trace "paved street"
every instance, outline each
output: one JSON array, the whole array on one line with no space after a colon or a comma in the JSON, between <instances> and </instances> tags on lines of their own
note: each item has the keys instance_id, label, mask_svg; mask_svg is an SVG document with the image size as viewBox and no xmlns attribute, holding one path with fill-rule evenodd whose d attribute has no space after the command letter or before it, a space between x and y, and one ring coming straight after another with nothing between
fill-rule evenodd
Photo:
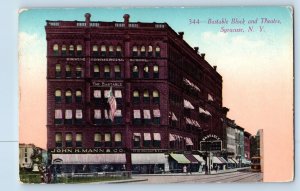
<instances>
[{"instance_id":1,"label":"paved street","mask_svg":"<svg viewBox=\"0 0 300 191\"><path fill-rule=\"evenodd\" d=\"M145 184L152 183L156 184L169 183L218 183L239 182L261 182L263 178L263 177L262 173L247 172L245 171L243 172L235 172L219 174L209 175L198 174L190 175L145 175L139 176L137 175L132 178L143 178L148 179L148 181L136 182L131 183L133 184Z\"/></svg>"}]
</instances>

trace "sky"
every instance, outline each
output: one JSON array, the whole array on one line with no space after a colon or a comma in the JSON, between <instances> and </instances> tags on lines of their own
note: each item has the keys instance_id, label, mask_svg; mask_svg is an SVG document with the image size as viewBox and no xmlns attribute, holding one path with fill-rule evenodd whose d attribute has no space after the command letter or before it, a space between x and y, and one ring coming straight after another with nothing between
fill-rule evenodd
<instances>
[{"instance_id":1,"label":"sky","mask_svg":"<svg viewBox=\"0 0 300 191\"><path fill-rule=\"evenodd\" d=\"M193 47L198 46L200 53L205 53L207 61L212 65L217 66L217 71L223 76L223 106L230 109L228 117L234 120L239 125L252 134L256 134L258 129L264 129L265 153L265 168L264 181L289 181L293 176L293 29L292 10L288 7L205 7L201 8L149 8L121 9L113 8L99 9L93 8L71 9L35 9L19 11L19 66L20 102L19 141L25 143L33 143L46 149L46 49L45 28L46 20L84 20L84 14L88 12L92 14L91 21L123 21L123 14L130 14L130 22L167 22L176 32L184 31L184 40ZM209 20L215 21L228 19L228 24L208 24ZM222 28L233 30L243 28L245 32L222 32ZM261 23L262 18L267 18L270 22L274 19L280 23ZM231 24L232 19L244 20L245 24ZM248 32L249 27L253 27L254 32Z\"/></svg>"}]
</instances>

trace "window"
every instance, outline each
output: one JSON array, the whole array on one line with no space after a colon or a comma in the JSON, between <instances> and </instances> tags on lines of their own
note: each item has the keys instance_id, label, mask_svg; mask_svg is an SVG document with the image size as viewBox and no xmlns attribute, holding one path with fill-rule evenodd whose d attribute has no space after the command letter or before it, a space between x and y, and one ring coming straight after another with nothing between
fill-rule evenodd
<instances>
[{"instance_id":1,"label":"window","mask_svg":"<svg viewBox=\"0 0 300 191\"><path fill-rule=\"evenodd\" d=\"M69 90L67 90L65 94L65 101L67 104L72 103L72 92Z\"/></svg>"},{"instance_id":2,"label":"window","mask_svg":"<svg viewBox=\"0 0 300 191\"><path fill-rule=\"evenodd\" d=\"M135 90L134 92L133 90L133 103L136 104L140 103L140 98L139 91Z\"/></svg>"},{"instance_id":3,"label":"window","mask_svg":"<svg viewBox=\"0 0 300 191\"><path fill-rule=\"evenodd\" d=\"M69 54L70 56L74 56L75 55L74 50L74 45L70 45L69 48Z\"/></svg>"},{"instance_id":4,"label":"window","mask_svg":"<svg viewBox=\"0 0 300 191\"><path fill-rule=\"evenodd\" d=\"M158 125L159 123L160 125L160 110L158 109L154 109L153 112L154 120L154 124Z\"/></svg>"},{"instance_id":5,"label":"window","mask_svg":"<svg viewBox=\"0 0 300 191\"><path fill-rule=\"evenodd\" d=\"M115 147L121 147L122 145L122 137L121 133L115 133L115 139L114 137L115 141Z\"/></svg>"},{"instance_id":6,"label":"window","mask_svg":"<svg viewBox=\"0 0 300 191\"><path fill-rule=\"evenodd\" d=\"M110 66L109 65L105 65L104 68L104 78L107 78L105 79L110 78Z\"/></svg>"},{"instance_id":7,"label":"window","mask_svg":"<svg viewBox=\"0 0 300 191\"><path fill-rule=\"evenodd\" d=\"M97 147L101 147L102 145L102 143L101 140L102 142L101 138L101 134L99 133L95 133L94 136L94 146Z\"/></svg>"},{"instance_id":8,"label":"window","mask_svg":"<svg viewBox=\"0 0 300 191\"><path fill-rule=\"evenodd\" d=\"M133 147L136 148L140 148L141 134L139 133L134 133L133 136Z\"/></svg>"},{"instance_id":9,"label":"window","mask_svg":"<svg viewBox=\"0 0 300 191\"><path fill-rule=\"evenodd\" d=\"M159 104L160 102L159 92L156 90L154 90L153 93L153 103L155 104Z\"/></svg>"},{"instance_id":10,"label":"window","mask_svg":"<svg viewBox=\"0 0 300 191\"><path fill-rule=\"evenodd\" d=\"M98 46L97 45L93 45L92 50L92 55L94 56L98 56Z\"/></svg>"},{"instance_id":11,"label":"window","mask_svg":"<svg viewBox=\"0 0 300 191\"><path fill-rule=\"evenodd\" d=\"M82 76L82 67L79 65L77 65L76 68L76 78L81 78Z\"/></svg>"},{"instance_id":12,"label":"window","mask_svg":"<svg viewBox=\"0 0 300 191\"><path fill-rule=\"evenodd\" d=\"M151 45L149 45L148 48L148 56L151 57L153 56L153 49Z\"/></svg>"},{"instance_id":13,"label":"window","mask_svg":"<svg viewBox=\"0 0 300 191\"><path fill-rule=\"evenodd\" d=\"M60 103L61 101L61 90L56 90L55 93L55 103Z\"/></svg>"},{"instance_id":14,"label":"window","mask_svg":"<svg viewBox=\"0 0 300 191\"><path fill-rule=\"evenodd\" d=\"M55 147L62 147L62 134L60 133L55 133Z\"/></svg>"},{"instance_id":15,"label":"window","mask_svg":"<svg viewBox=\"0 0 300 191\"><path fill-rule=\"evenodd\" d=\"M144 57L146 56L146 50L145 46L142 46L141 49L141 56Z\"/></svg>"},{"instance_id":16,"label":"window","mask_svg":"<svg viewBox=\"0 0 300 191\"><path fill-rule=\"evenodd\" d=\"M80 90L76 90L76 103L81 103L82 101L82 91Z\"/></svg>"},{"instance_id":17,"label":"window","mask_svg":"<svg viewBox=\"0 0 300 191\"><path fill-rule=\"evenodd\" d=\"M108 109L107 111L105 108L104 113L104 124L109 125L111 124L111 119L109 117Z\"/></svg>"},{"instance_id":18,"label":"window","mask_svg":"<svg viewBox=\"0 0 300 191\"><path fill-rule=\"evenodd\" d=\"M143 73L144 78L149 78L149 68L146 64L146 66L144 66Z\"/></svg>"},{"instance_id":19,"label":"window","mask_svg":"<svg viewBox=\"0 0 300 191\"><path fill-rule=\"evenodd\" d=\"M143 102L147 104L150 103L149 91L148 90L144 90L143 97Z\"/></svg>"},{"instance_id":20,"label":"window","mask_svg":"<svg viewBox=\"0 0 300 191\"><path fill-rule=\"evenodd\" d=\"M76 147L82 147L82 133L76 133Z\"/></svg>"},{"instance_id":21,"label":"window","mask_svg":"<svg viewBox=\"0 0 300 191\"><path fill-rule=\"evenodd\" d=\"M149 125L151 123L151 119L150 110L143 110L144 118L144 123L145 125Z\"/></svg>"},{"instance_id":22,"label":"window","mask_svg":"<svg viewBox=\"0 0 300 191\"><path fill-rule=\"evenodd\" d=\"M105 143L105 147L111 147L112 146L111 141L111 134L109 133L105 133L105 138L104 136L105 140L104 139Z\"/></svg>"},{"instance_id":23,"label":"window","mask_svg":"<svg viewBox=\"0 0 300 191\"><path fill-rule=\"evenodd\" d=\"M95 78L99 78L100 76L100 72L99 65L94 65L93 75Z\"/></svg>"},{"instance_id":24,"label":"window","mask_svg":"<svg viewBox=\"0 0 300 191\"><path fill-rule=\"evenodd\" d=\"M132 77L135 78L139 78L139 70L137 65L134 65L132 69Z\"/></svg>"},{"instance_id":25,"label":"window","mask_svg":"<svg viewBox=\"0 0 300 191\"><path fill-rule=\"evenodd\" d=\"M115 90L114 95L116 99L117 105L122 105L122 91L120 90Z\"/></svg>"},{"instance_id":26,"label":"window","mask_svg":"<svg viewBox=\"0 0 300 191\"><path fill-rule=\"evenodd\" d=\"M67 50L66 45L62 45L61 55L64 56L68 55L67 54Z\"/></svg>"},{"instance_id":27,"label":"window","mask_svg":"<svg viewBox=\"0 0 300 191\"><path fill-rule=\"evenodd\" d=\"M160 51L160 47L158 45L155 50L155 55L156 57L160 57L161 56Z\"/></svg>"},{"instance_id":28,"label":"window","mask_svg":"<svg viewBox=\"0 0 300 191\"><path fill-rule=\"evenodd\" d=\"M77 56L82 56L82 45L78 45L76 46L77 52Z\"/></svg>"},{"instance_id":29,"label":"window","mask_svg":"<svg viewBox=\"0 0 300 191\"><path fill-rule=\"evenodd\" d=\"M101 57L106 57L106 46L105 45L101 45Z\"/></svg>"},{"instance_id":30,"label":"window","mask_svg":"<svg viewBox=\"0 0 300 191\"><path fill-rule=\"evenodd\" d=\"M150 147L151 145L151 134L149 133L144 133L144 139L143 146L146 147Z\"/></svg>"},{"instance_id":31,"label":"window","mask_svg":"<svg viewBox=\"0 0 300 191\"><path fill-rule=\"evenodd\" d=\"M72 124L72 110L68 109L66 110L65 111L65 124L69 125Z\"/></svg>"},{"instance_id":32,"label":"window","mask_svg":"<svg viewBox=\"0 0 300 191\"><path fill-rule=\"evenodd\" d=\"M75 123L78 124L82 124L82 119L83 117L82 110L78 109L76 110L75 119Z\"/></svg>"},{"instance_id":33,"label":"window","mask_svg":"<svg viewBox=\"0 0 300 191\"><path fill-rule=\"evenodd\" d=\"M158 65L154 65L153 68L153 78L159 78L159 69Z\"/></svg>"},{"instance_id":34,"label":"window","mask_svg":"<svg viewBox=\"0 0 300 191\"><path fill-rule=\"evenodd\" d=\"M94 95L93 93L94 97L94 100L95 104L100 104L101 98L101 90L94 90Z\"/></svg>"},{"instance_id":35,"label":"window","mask_svg":"<svg viewBox=\"0 0 300 191\"><path fill-rule=\"evenodd\" d=\"M111 44L111 46L109 46L109 56L112 57L114 56L114 48Z\"/></svg>"},{"instance_id":36,"label":"window","mask_svg":"<svg viewBox=\"0 0 300 191\"><path fill-rule=\"evenodd\" d=\"M65 138L66 142L64 143L66 143L66 147L72 147L73 146L72 143L72 134L70 133L66 133L66 137Z\"/></svg>"},{"instance_id":37,"label":"window","mask_svg":"<svg viewBox=\"0 0 300 191\"><path fill-rule=\"evenodd\" d=\"M71 69L70 65L67 64L66 67L66 78L70 78L71 76Z\"/></svg>"},{"instance_id":38,"label":"window","mask_svg":"<svg viewBox=\"0 0 300 191\"><path fill-rule=\"evenodd\" d=\"M120 65L115 65L114 67L115 77L116 79L120 79L121 77L121 69Z\"/></svg>"},{"instance_id":39,"label":"window","mask_svg":"<svg viewBox=\"0 0 300 191\"><path fill-rule=\"evenodd\" d=\"M99 109L95 109L94 112L94 124L98 125L101 124L101 110Z\"/></svg>"},{"instance_id":40,"label":"window","mask_svg":"<svg viewBox=\"0 0 300 191\"><path fill-rule=\"evenodd\" d=\"M133 57L137 57L138 55L138 51L137 46L133 46L132 51L132 55Z\"/></svg>"},{"instance_id":41,"label":"window","mask_svg":"<svg viewBox=\"0 0 300 191\"><path fill-rule=\"evenodd\" d=\"M56 64L55 69L55 76L56 78L60 78L61 76L61 65L60 64Z\"/></svg>"},{"instance_id":42,"label":"window","mask_svg":"<svg viewBox=\"0 0 300 191\"><path fill-rule=\"evenodd\" d=\"M59 48L58 44L54 44L53 47L53 54L54 56L58 56L59 52Z\"/></svg>"},{"instance_id":43,"label":"window","mask_svg":"<svg viewBox=\"0 0 300 191\"><path fill-rule=\"evenodd\" d=\"M153 146L159 148L160 148L161 142L161 137L160 133L154 133L153 135L154 137Z\"/></svg>"},{"instance_id":44,"label":"window","mask_svg":"<svg viewBox=\"0 0 300 191\"><path fill-rule=\"evenodd\" d=\"M57 124L62 124L62 110L60 109L56 109L55 112L55 118L54 123Z\"/></svg>"},{"instance_id":45,"label":"window","mask_svg":"<svg viewBox=\"0 0 300 191\"><path fill-rule=\"evenodd\" d=\"M122 55L122 51L121 46L117 46L116 52L116 56L119 57L123 56Z\"/></svg>"},{"instance_id":46,"label":"window","mask_svg":"<svg viewBox=\"0 0 300 191\"><path fill-rule=\"evenodd\" d=\"M133 124L136 125L141 125L141 117L140 110L133 110L133 116L134 120L133 118Z\"/></svg>"},{"instance_id":47,"label":"window","mask_svg":"<svg viewBox=\"0 0 300 191\"><path fill-rule=\"evenodd\" d=\"M116 124L122 124L123 121L122 112L121 110L116 110L114 119Z\"/></svg>"}]
</instances>

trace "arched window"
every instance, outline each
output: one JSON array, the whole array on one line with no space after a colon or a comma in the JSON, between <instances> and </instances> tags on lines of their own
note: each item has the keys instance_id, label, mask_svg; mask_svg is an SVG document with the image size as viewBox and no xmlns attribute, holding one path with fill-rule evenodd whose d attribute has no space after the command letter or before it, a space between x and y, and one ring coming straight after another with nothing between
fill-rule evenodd
<instances>
[{"instance_id":1,"label":"arched window","mask_svg":"<svg viewBox=\"0 0 300 191\"><path fill-rule=\"evenodd\" d=\"M155 52L155 56L158 57L162 56L160 54L160 47L158 46L156 46Z\"/></svg>"},{"instance_id":2,"label":"arched window","mask_svg":"<svg viewBox=\"0 0 300 191\"><path fill-rule=\"evenodd\" d=\"M93 75L95 78L99 78L100 76L100 72L99 65L95 64L94 66Z\"/></svg>"},{"instance_id":3,"label":"arched window","mask_svg":"<svg viewBox=\"0 0 300 191\"><path fill-rule=\"evenodd\" d=\"M100 133L95 133L94 136L94 146L97 147L101 147L102 146L102 142L101 135Z\"/></svg>"},{"instance_id":4,"label":"arched window","mask_svg":"<svg viewBox=\"0 0 300 191\"><path fill-rule=\"evenodd\" d=\"M82 69L81 65L77 65L76 68L76 78L81 78L82 76Z\"/></svg>"},{"instance_id":5,"label":"arched window","mask_svg":"<svg viewBox=\"0 0 300 191\"><path fill-rule=\"evenodd\" d=\"M82 133L76 133L76 147L82 147Z\"/></svg>"},{"instance_id":6,"label":"arched window","mask_svg":"<svg viewBox=\"0 0 300 191\"><path fill-rule=\"evenodd\" d=\"M82 101L82 91L80 90L76 90L75 94L76 96L76 103L81 103Z\"/></svg>"},{"instance_id":7,"label":"arched window","mask_svg":"<svg viewBox=\"0 0 300 191\"><path fill-rule=\"evenodd\" d=\"M110 78L110 65L105 65L104 68L104 78L107 78L105 79Z\"/></svg>"},{"instance_id":8,"label":"arched window","mask_svg":"<svg viewBox=\"0 0 300 191\"><path fill-rule=\"evenodd\" d=\"M133 57L137 57L138 55L138 50L137 46L133 46L132 51L132 55Z\"/></svg>"},{"instance_id":9,"label":"arched window","mask_svg":"<svg viewBox=\"0 0 300 191\"><path fill-rule=\"evenodd\" d=\"M66 147L72 147L72 133L66 133L65 142L66 140Z\"/></svg>"},{"instance_id":10,"label":"arched window","mask_svg":"<svg viewBox=\"0 0 300 191\"><path fill-rule=\"evenodd\" d=\"M141 56L144 57L146 56L146 50L145 46L142 46L141 49Z\"/></svg>"},{"instance_id":11,"label":"arched window","mask_svg":"<svg viewBox=\"0 0 300 191\"><path fill-rule=\"evenodd\" d=\"M137 65L134 65L132 69L132 77L135 78L139 78L139 70Z\"/></svg>"},{"instance_id":12,"label":"arched window","mask_svg":"<svg viewBox=\"0 0 300 191\"><path fill-rule=\"evenodd\" d=\"M55 76L56 78L60 78L61 76L61 65L60 64L56 64L55 67Z\"/></svg>"},{"instance_id":13,"label":"arched window","mask_svg":"<svg viewBox=\"0 0 300 191\"><path fill-rule=\"evenodd\" d=\"M153 68L153 77L155 78L159 78L159 69L158 65L154 65Z\"/></svg>"},{"instance_id":14,"label":"arched window","mask_svg":"<svg viewBox=\"0 0 300 191\"><path fill-rule=\"evenodd\" d=\"M55 133L55 147L62 147L62 133Z\"/></svg>"},{"instance_id":15,"label":"arched window","mask_svg":"<svg viewBox=\"0 0 300 191\"><path fill-rule=\"evenodd\" d=\"M115 133L115 138L114 139L115 143L115 147L121 147L122 145L122 134L120 133Z\"/></svg>"},{"instance_id":16,"label":"arched window","mask_svg":"<svg viewBox=\"0 0 300 191\"><path fill-rule=\"evenodd\" d=\"M106 57L106 46L105 45L101 45L101 55L102 57Z\"/></svg>"},{"instance_id":17,"label":"arched window","mask_svg":"<svg viewBox=\"0 0 300 191\"><path fill-rule=\"evenodd\" d=\"M98 46L97 45L93 45L92 50L92 55L94 56L98 56Z\"/></svg>"},{"instance_id":18,"label":"arched window","mask_svg":"<svg viewBox=\"0 0 300 191\"><path fill-rule=\"evenodd\" d=\"M156 90L154 90L153 93L152 98L153 96L153 103L155 104L159 104L160 102L160 96L158 91Z\"/></svg>"},{"instance_id":19,"label":"arched window","mask_svg":"<svg viewBox=\"0 0 300 191\"><path fill-rule=\"evenodd\" d=\"M153 49L151 45L149 45L148 48L148 56L151 57L153 56Z\"/></svg>"},{"instance_id":20,"label":"arched window","mask_svg":"<svg viewBox=\"0 0 300 191\"><path fill-rule=\"evenodd\" d=\"M122 55L122 51L121 46L117 46L116 51L116 55L117 57L121 57Z\"/></svg>"},{"instance_id":21,"label":"arched window","mask_svg":"<svg viewBox=\"0 0 300 191\"><path fill-rule=\"evenodd\" d=\"M61 101L61 90L56 90L55 93L55 101L56 103L60 103Z\"/></svg>"},{"instance_id":22,"label":"arched window","mask_svg":"<svg viewBox=\"0 0 300 191\"><path fill-rule=\"evenodd\" d=\"M62 45L61 55L64 56L68 55L67 54L67 50L66 45Z\"/></svg>"},{"instance_id":23,"label":"arched window","mask_svg":"<svg viewBox=\"0 0 300 191\"><path fill-rule=\"evenodd\" d=\"M69 54L70 56L74 56L75 55L74 50L74 45L70 45L69 48Z\"/></svg>"},{"instance_id":24,"label":"arched window","mask_svg":"<svg viewBox=\"0 0 300 191\"><path fill-rule=\"evenodd\" d=\"M115 77L116 79L120 79L121 77L121 69L120 65L115 65L114 67Z\"/></svg>"},{"instance_id":25,"label":"arched window","mask_svg":"<svg viewBox=\"0 0 300 191\"><path fill-rule=\"evenodd\" d=\"M139 91L135 90L134 92L133 90L133 103L137 104L138 103L140 102L140 98Z\"/></svg>"},{"instance_id":26,"label":"arched window","mask_svg":"<svg viewBox=\"0 0 300 191\"><path fill-rule=\"evenodd\" d=\"M143 74L144 78L149 78L149 68L146 64L143 69Z\"/></svg>"},{"instance_id":27,"label":"arched window","mask_svg":"<svg viewBox=\"0 0 300 191\"><path fill-rule=\"evenodd\" d=\"M65 99L66 103L72 103L72 94L71 90L67 90L65 93Z\"/></svg>"},{"instance_id":28,"label":"arched window","mask_svg":"<svg viewBox=\"0 0 300 191\"><path fill-rule=\"evenodd\" d=\"M77 45L76 48L77 52L77 56L82 56L82 52L83 54L82 49L82 45Z\"/></svg>"},{"instance_id":29,"label":"arched window","mask_svg":"<svg viewBox=\"0 0 300 191\"><path fill-rule=\"evenodd\" d=\"M146 103L150 103L150 99L149 92L148 90L144 90L143 97L143 102Z\"/></svg>"},{"instance_id":30,"label":"arched window","mask_svg":"<svg viewBox=\"0 0 300 191\"><path fill-rule=\"evenodd\" d=\"M114 48L111 44L109 47L109 56L112 57L114 56Z\"/></svg>"},{"instance_id":31,"label":"arched window","mask_svg":"<svg viewBox=\"0 0 300 191\"><path fill-rule=\"evenodd\" d=\"M65 70L66 74L66 78L70 78L71 76L71 68L69 64L67 64Z\"/></svg>"},{"instance_id":32,"label":"arched window","mask_svg":"<svg viewBox=\"0 0 300 191\"><path fill-rule=\"evenodd\" d=\"M54 56L58 56L59 52L59 48L58 44L54 44L53 47L53 54Z\"/></svg>"}]
</instances>

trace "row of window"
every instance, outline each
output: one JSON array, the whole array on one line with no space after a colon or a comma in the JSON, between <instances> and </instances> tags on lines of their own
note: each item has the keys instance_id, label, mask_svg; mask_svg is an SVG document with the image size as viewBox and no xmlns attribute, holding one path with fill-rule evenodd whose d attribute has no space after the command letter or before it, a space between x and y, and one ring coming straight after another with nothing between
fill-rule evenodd
<instances>
[{"instance_id":1,"label":"row of window","mask_svg":"<svg viewBox=\"0 0 300 191\"><path fill-rule=\"evenodd\" d=\"M69 109L66 109L65 112L64 121L63 120L63 114L61 109L56 109L55 112L55 116L54 123L57 124L63 124L63 122L66 124L74 124L72 123L78 124L82 124L83 114L81 109L76 109L75 112L75 122L73 119L73 110Z\"/></svg>"},{"instance_id":2,"label":"row of window","mask_svg":"<svg viewBox=\"0 0 300 191\"><path fill-rule=\"evenodd\" d=\"M152 104L159 104L160 102L160 95L158 90L154 90L152 93ZM132 96L133 96L132 100L134 104L139 104L141 100L140 96L140 92L138 90L134 90ZM143 93L143 99L142 99L144 104L149 104L150 102L150 94L149 90L144 90Z\"/></svg>"},{"instance_id":3,"label":"row of window","mask_svg":"<svg viewBox=\"0 0 300 191\"><path fill-rule=\"evenodd\" d=\"M110 45L109 46L103 45L99 46L97 45L93 45L92 48L92 56L111 57L122 57L122 49L120 45L116 46ZM58 55L65 56L82 56L83 54L83 49L82 45L79 44L75 46L74 45L70 45L68 46L64 44L62 45L54 44L52 48L53 54L55 56L60 56ZM132 49L132 56L135 57L146 57L146 56L150 57L154 56L156 57L160 57L160 48L159 46L155 46L155 52L153 56L153 48L150 44L149 46L133 46Z\"/></svg>"},{"instance_id":4,"label":"row of window","mask_svg":"<svg viewBox=\"0 0 300 191\"><path fill-rule=\"evenodd\" d=\"M60 78L62 77L62 73L61 64L56 64L55 67L55 76L56 78ZM75 73L75 77L78 78L84 77L83 76L82 66L80 65L76 65ZM65 67L65 77L67 78L71 78L72 76L72 72L71 67L68 63Z\"/></svg>"},{"instance_id":5,"label":"row of window","mask_svg":"<svg viewBox=\"0 0 300 191\"><path fill-rule=\"evenodd\" d=\"M71 90L67 90L65 93L64 99L65 97L65 103L70 104L68 103L72 103L73 99L72 92ZM58 89L55 92L55 103L61 103L62 101L62 91ZM82 91L80 90L76 90L75 93L75 102L77 103L81 103L82 101Z\"/></svg>"}]
</instances>

